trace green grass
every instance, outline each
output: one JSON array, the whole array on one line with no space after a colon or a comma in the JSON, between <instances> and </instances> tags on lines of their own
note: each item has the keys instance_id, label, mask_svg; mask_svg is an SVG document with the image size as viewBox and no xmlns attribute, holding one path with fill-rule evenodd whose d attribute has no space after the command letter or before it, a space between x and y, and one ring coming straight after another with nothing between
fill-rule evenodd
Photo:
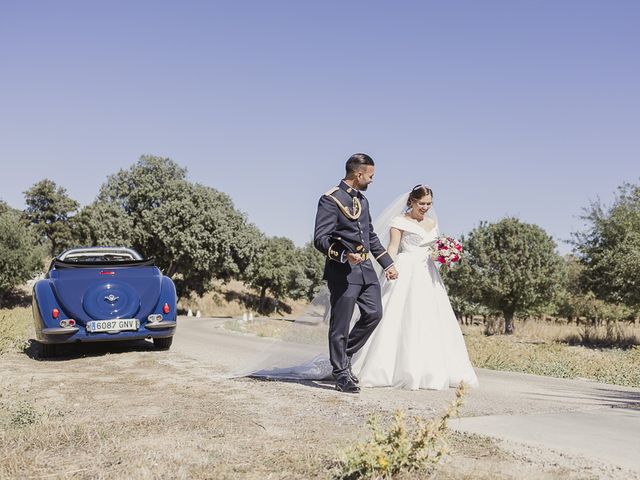
<instances>
[{"instance_id":1,"label":"green grass","mask_svg":"<svg viewBox=\"0 0 640 480\"><path fill-rule=\"evenodd\" d=\"M33 328L33 322L32 311L30 307L22 307L11 309L0 309L0 354L17 351L20 351L25 348Z\"/></svg>"},{"instance_id":2,"label":"green grass","mask_svg":"<svg viewBox=\"0 0 640 480\"><path fill-rule=\"evenodd\" d=\"M607 383L635 387L640 387L640 346L625 349L615 348L600 349L566 345L557 341L533 342L524 341L516 336L493 335L489 337L485 336L476 328L465 329L465 339L471 360L474 366L488 369L518 372L564 378L585 378Z\"/></svg>"}]
</instances>

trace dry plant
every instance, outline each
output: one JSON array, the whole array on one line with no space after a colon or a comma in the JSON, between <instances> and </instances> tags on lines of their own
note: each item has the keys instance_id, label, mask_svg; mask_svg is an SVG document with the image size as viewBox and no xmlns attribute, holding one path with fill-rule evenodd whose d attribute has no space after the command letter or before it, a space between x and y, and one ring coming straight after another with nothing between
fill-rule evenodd
<instances>
[{"instance_id":1,"label":"dry plant","mask_svg":"<svg viewBox=\"0 0 640 480\"><path fill-rule=\"evenodd\" d=\"M617 348L628 349L636 346L640 346L640 333L630 325L623 325L618 322L611 322L603 326L596 326L590 325L581 327L579 331L566 335L558 340L573 345L578 345L601 348Z\"/></svg>"},{"instance_id":2,"label":"dry plant","mask_svg":"<svg viewBox=\"0 0 640 480\"><path fill-rule=\"evenodd\" d=\"M621 322L611 322L602 326L570 324L563 320L518 319L513 322L515 326L514 333L511 337L516 341L522 341L532 343L551 343L558 342L600 348L629 348L640 344L640 328L631 324L625 324ZM488 318L483 327L483 334L489 336L496 335L500 336L504 329L504 321L498 318ZM479 327L461 325L464 332L476 332Z\"/></svg>"},{"instance_id":3,"label":"dry plant","mask_svg":"<svg viewBox=\"0 0 640 480\"><path fill-rule=\"evenodd\" d=\"M484 335L490 336L503 333L505 327L503 318L492 317L488 317L484 325Z\"/></svg>"},{"instance_id":4,"label":"dry plant","mask_svg":"<svg viewBox=\"0 0 640 480\"><path fill-rule=\"evenodd\" d=\"M34 407L31 403L23 400L12 406L10 413L9 424L15 427L22 427L34 424L38 422L41 416L41 415Z\"/></svg>"},{"instance_id":5,"label":"dry plant","mask_svg":"<svg viewBox=\"0 0 640 480\"><path fill-rule=\"evenodd\" d=\"M515 335L519 340L526 341L533 343L550 343L555 342L566 335L577 331L579 326L562 322L531 319L526 320L519 320L516 325Z\"/></svg>"},{"instance_id":6,"label":"dry plant","mask_svg":"<svg viewBox=\"0 0 640 480\"><path fill-rule=\"evenodd\" d=\"M212 289L202 296L193 294L188 297L179 299L178 308L186 312L191 309L194 315L199 310L203 316L212 317L238 317L247 312L256 312L259 301L259 296L242 282L235 280L226 283L219 281L214 282ZM305 308L308 302L302 300L296 301L287 300L286 307L291 309L290 313L284 316L296 318ZM274 313L275 316L281 316L280 314Z\"/></svg>"},{"instance_id":7,"label":"dry plant","mask_svg":"<svg viewBox=\"0 0 640 480\"><path fill-rule=\"evenodd\" d=\"M315 325L281 319L258 318L251 321L244 321L236 319L231 319L224 322L224 329L255 335L259 337L275 338L296 343L316 345L322 345L326 343L327 329L325 325L319 324Z\"/></svg>"},{"instance_id":8,"label":"dry plant","mask_svg":"<svg viewBox=\"0 0 640 480\"><path fill-rule=\"evenodd\" d=\"M249 309L246 305L246 300L250 294L247 288L241 282L233 281L226 284L216 281L211 291L202 296L194 294L188 297L179 299L178 308L186 311L191 309L194 315L199 310L205 316L232 317L241 315Z\"/></svg>"},{"instance_id":9,"label":"dry plant","mask_svg":"<svg viewBox=\"0 0 640 480\"><path fill-rule=\"evenodd\" d=\"M537 319L514 319L514 332L512 336L518 340L529 341L534 343L553 342L569 333L574 333L578 331L577 325L569 325L563 322L539 320ZM503 334L504 330L504 320L500 317L490 317L484 322L483 331L484 335L490 336ZM462 326L463 330L469 329L473 327Z\"/></svg>"},{"instance_id":10,"label":"dry plant","mask_svg":"<svg viewBox=\"0 0 640 480\"><path fill-rule=\"evenodd\" d=\"M20 307L12 309L4 309L0 310L0 354L12 351L19 351L26 348L28 339L33 329L33 321L32 312L30 307Z\"/></svg>"},{"instance_id":11,"label":"dry plant","mask_svg":"<svg viewBox=\"0 0 640 480\"><path fill-rule=\"evenodd\" d=\"M450 452L448 437L448 422L451 417L458 416L463 403L466 387L462 382L455 392L455 397L442 416L428 420L418 417L414 418L415 427L410 430L407 426L405 413L401 410L395 412L392 423L388 430L381 429L378 417L374 416L368 421L372 436L367 442L357 445L346 453L345 458L334 467L334 477L344 480L352 480L372 478L391 478L404 473L420 472L426 474L433 472L436 466L442 462Z\"/></svg>"}]
</instances>

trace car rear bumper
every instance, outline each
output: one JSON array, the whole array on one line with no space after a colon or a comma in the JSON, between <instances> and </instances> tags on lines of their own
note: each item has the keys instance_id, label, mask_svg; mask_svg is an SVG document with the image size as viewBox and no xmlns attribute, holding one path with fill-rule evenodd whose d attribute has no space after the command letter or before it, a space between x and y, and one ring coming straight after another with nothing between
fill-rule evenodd
<instances>
[{"instance_id":1,"label":"car rear bumper","mask_svg":"<svg viewBox=\"0 0 640 480\"><path fill-rule=\"evenodd\" d=\"M150 330L162 330L170 328L175 328L178 322L174 321L162 321L158 323L148 323L144 326Z\"/></svg>"},{"instance_id":2,"label":"car rear bumper","mask_svg":"<svg viewBox=\"0 0 640 480\"><path fill-rule=\"evenodd\" d=\"M64 327L66 328L58 327L51 328L44 328L41 332L45 335L53 335L57 336L64 335L69 335L77 333L80 329L77 327Z\"/></svg>"},{"instance_id":3,"label":"car rear bumper","mask_svg":"<svg viewBox=\"0 0 640 480\"><path fill-rule=\"evenodd\" d=\"M85 330L84 326L77 326L73 328L43 328L38 337L38 341L42 343L53 344L78 343L135 340L172 337L175 333L177 322L173 321L164 321L151 325L144 324L136 331L125 331L109 333L105 332L95 333L89 332Z\"/></svg>"}]
</instances>

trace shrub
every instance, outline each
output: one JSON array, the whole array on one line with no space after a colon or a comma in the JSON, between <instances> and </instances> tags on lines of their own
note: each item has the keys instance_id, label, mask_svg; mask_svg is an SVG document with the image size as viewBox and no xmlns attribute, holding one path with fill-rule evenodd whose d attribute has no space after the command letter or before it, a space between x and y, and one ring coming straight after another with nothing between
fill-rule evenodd
<instances>
[{"instance_id":1,"label":"shrub","mask_svg":"<svg viewBox=\"0 0 640 480\"><path fill-rule=\"evenodd\" d=\"M42 266L42 251L38 245L32 230L21 220L18 211L8 210L0 214L0 309L3 303L3 297L7 296L14 288L30 279Z\"/></svg>"},{"instance_id":2,"label":"shrub","mask_svg":"<svg viewBox=\"0 0 640 480\"><path fill-rule=\"evenodd\" d=\"M391 478L401 473L418 472L428 473L445 459L450 450L448 439L448 420L453 416L458 416L465 394L465 385L461 383L455 393L456 397L448 407L443 415L428 421L418 417L414 418L415 426L412 430L407 427L405 414L400 410L396 411L391 425L387 431L380 427L378 416L374 416L368 421L372 436L367 442L357 445L346 453L346 458L339 462L335 468L334 477L345 480L355 480L365 478Z\"/></svg>"}]
</instances>

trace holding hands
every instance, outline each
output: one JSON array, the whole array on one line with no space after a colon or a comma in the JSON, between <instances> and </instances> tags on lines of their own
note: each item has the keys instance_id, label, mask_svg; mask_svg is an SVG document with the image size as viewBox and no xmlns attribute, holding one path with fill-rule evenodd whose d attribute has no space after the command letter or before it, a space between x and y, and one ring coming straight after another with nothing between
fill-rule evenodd
<instances>
[{"instance_id":1,"label":"holding hands","mask_svg":"<svg viewBox=\"0 0 640 480\"><path fill-rule=\"evenodd\" d=\"M351 265L357 265L363 262L365 258L362 254L354 253L346 253L346 257L348 261ZM385 276L387 280L394 280L398 278L398 272L393 265L385 270Z\"/></svg>"},{"instance_id":2,"label":"holding hands","mask_svg":"<svg viewBox=\"0 0 640 480\"><path fill-rule=\"evenodd\" d=\"M386 270L385 271L385 276L387 280L395 280L397 279L399 274L395 267L393 265Z\"/></svg>"}]
</instances>

